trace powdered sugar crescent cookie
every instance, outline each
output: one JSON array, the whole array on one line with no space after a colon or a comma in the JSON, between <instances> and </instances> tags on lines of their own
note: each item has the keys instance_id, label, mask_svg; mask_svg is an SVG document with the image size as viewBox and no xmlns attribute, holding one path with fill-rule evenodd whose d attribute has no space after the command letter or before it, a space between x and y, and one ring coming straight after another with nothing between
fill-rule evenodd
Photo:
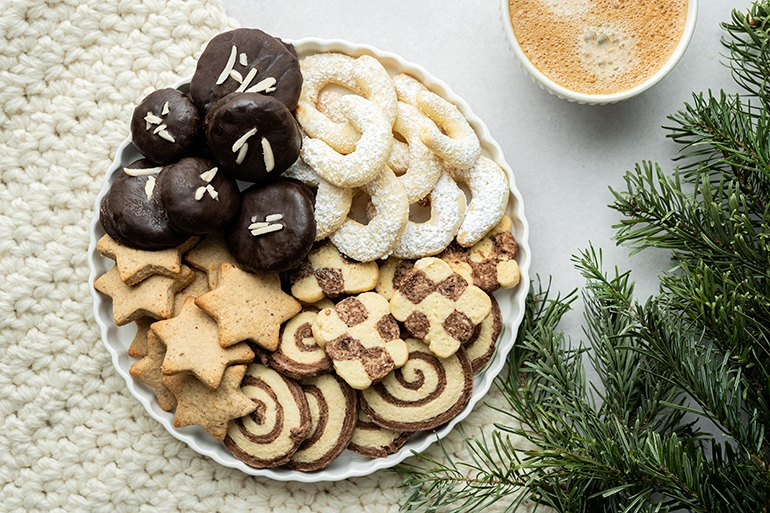
<instances>
[{"instance_id":1,"label":"powdered sugar crescent cookie","mask_svg":"<svg viewBox=\"0 0 770 513\"><path fill-rule=\"evenodd\" d=\"M310 167L302 159L298 159L284 174L284 176L298 180L316 189L314 205L314 213L316 224L316 241L324 239L339 228L346 218L352 204L353 198L352 189L334 186L322 178Z\"/></svg>"},{"instance_id":2,"label":"powdered sugar crescent cookie","mask_svg":"<svg viewBox=\"0 0 770 513\"><path fill-rule=\"evenodd\" d=\"M420 223L409 220L398 242L393 250L392 255L404 259L415 259L440 253L452 242L460 227L464 217L466 206L466 201L464 193L446 173L442 173L440 178L429 195L431 216L428 221Z\"/></svg>"},{"instance_id":3,"label":"powdered sugar crescent cookie","mask_svg":"<svg viewBox=\"0 0 770 513\"><path fill-rule=\"evenodd\" d=\"M399 101L415 106L417 106L417 102L416 98L418 93L429 90L428 88L418 80L408 74L402 73L393 77L392 81Z\"/></svg>"},{"instance_id":4,"label":"powdered sugar crescent cookie","mask_svg":"<svg viewBox=\"0 0 770 513\"><path fill-rule=\"evenodd\" d=\"M426 90L416 94L416 103L424 113L434 121L437 126L426 125L422 130L421 139L428 148L452 165L461 169L468 169L475 163L480 154L480 144L476 134L466 119L456 106L434 93Z\"/></svg>"},{"instance_id":5,"label":"powdered sugar crescent cookie","mask_svg":"<svg viewBox=\"0 0 770 513\"><path fill-rule=\"evenodd\" d=\"M344 256L333 244L327 242L315 246L301 264L289 273L289 281L291 285L291 292L294 297L306 303L314 303L324 298L335 298L348 294L356 294L374 289L377 283L379 272L377 264L373 262L364 263L353 261Z\"/></svg>"},{"instance_id":6,"label":"powdered sugar crescent cookie","mask_svg":"<svg viewBox=\"0 0 770 513\"><path fill-rule=\"evenodd\" d=\"M408 165L405 171L399 178L406 190L408 199L410 204L414 203L423 198L433 189L442 174L441 160L429 149L422 143L421 136L423 128L434 124L415 107L399 101L397 108L398 115L392 130L406 139L409 146Z\"/></svg>"},{"instance_id":7,"label":"powdered sugar crescent cookie","mask_svg":"<svg viewBox=\"0 0 770 513\"><path fill-rule=\"evenodd\" d=\"M257 408L253 413L230 422L224 440L224 444L236 458L255 468L269 468L283 465L289 461L309 432L311 425L310 411L305 395L298 383L261 364L255 363L249 365L241 384L241 391L256 404Z\"/></svg>"},{"instance_id":8,"label":"powdered sugar crescent cookie","mask_svg":"<svg viewBox=\"0 0 770 513\"><path fill-rule=\"evenodd\" d=\"M485 367L494 354L497 341L502 330L502 316L500 308L494 296L490 295L492 306L490 314L474 330L473 334L469 340L465 342L462 346L471 362L472 371L475 373Z\"/></svg>"},{"instance_id":9,"label":"powdered sugar crescent cookie","mask_svg":"<svg viewBox=\"0 0 770 513\"><path fill-rule=\"evenodd\" d=\"M486 318L491 309L491 301L486 293L477 287L471 285L461 276L453 271L447 263L437 258L428 257L415 261L415 266L403 279L390 301L391 312L396 319L403 322L405 327L413 336L423 340L429 345L431 351L441 358L447 358L456 352L462 343L470 338L474 328Z\"/></svg>"},{"instance_id":10,"label":"powdered sugar crescent cookie","mask_svg":"<svg viewBox=\"0 0 770 513\"><path fill-rule=\"evenodd\" d=\"M335 374L326 374L300 382L308 403L311 417L311 430L289 462L289 467L295 470L306 471L314 471L325 467L335 459L347 446L353 434L357 419L358 401L356 392Z\"/></svg>"},{"instance_id":11,"label":"powdered sugar crescent cookie","mask_svg":"<svg viewBox=\"0 0 770 513\"><path fill-rule=\"evenodd\" d=\"M378 458L385 457L396 452L404 445L411 435L411 432L401 432L383 428L373 423L363 410L359 408L357 421L353 435L347 448L357 454L372 458Z\"/></svg>"},{"instance_id":12,"label":"powdered sugar crescent cookie","mask_svg":"<svg viewBox=\"0 0 770 513\"><path fill-rule=\"evenodd\" d=\"M407 272L411 270L414 266L414 261L410 260L404 260L391 256L380 266L378 282L375 288L376 292L384 297L389 301L393 296Z\"/></svg>"},{"instance_id":13,"label":"powdered sugar crescent cookie","mask_svg":"<svg viewBox=\"0 0 770 513\"><path fill-rule=\"evenodd\" d=\"M366 262L385 257L390 253L401 235L408 220L409 212L407 196L403 186L393 172L386 166L377 178L366 184L362 189L369 195L376 214L366 226L349 217L329 238L342 253L355 260L362 262Z\"/></svg>"},{"instance_id":14,"label":"powdered sugar crescent cookie","mask_svg":"<svg viewBox=\"0 0 770 513\"><path fill-rule=\"evenodd\" d=\"M353 388L361 390L382 379L395 368L405 364L407 353L403 340L399 338L400 328L390 313L387 300L372 292L367 292L357 296L345 298L333 307L322 310L318 315L313 326L313 333L317 341L332 361L336 372Z\"/></svg>"},{"instance_id":15,"label":"powdered sugar crescent cookie","mask_svg":"<svg viewBox=\"0 0 770 513\"><path fill-rule=\"evenodd\" d=\"M320 310L324 308L333 308L334 304L328 300L324 300L313 305L304 305L302 311L287 321L282 328L279 343L277 349L266 356L267 361L272 368L293 379L303 379L315 377L321 374L331 372L333 368L332 362L326 355L324 351L317 343L312 331L312 326Z\"/></svg>"},{"instance_id":16,"label":"powdered sugar crescent cookie","mask_svg":"<svg viewBox=\"0 0 770 513\"><path fill-rule=\"evenodd\" d=\"M520 271L516 260L518 255L518 246L512 232L512 219L505 214L499 223L479 241L470 247L465 248L456 243L452 243L438 257L447 262L454 271L461 275L468 281L489 293L501 288L511 288L516 286L520 279Z\"/></svg>"},{"instance_id":17,"label":"powdered sugar crescent cookie","mask_svg":"<svg viewBox=\"0 0 770 513\"><path fill-rule=\"evenodd\" d=\"M469 402L473 387L473 376L469 360L462 350L446 358L439 358L421 341L411 338L406 340L409 351L409 358L404 366L392 373L381 382L360 393L361 408L378 426L398 431L412 431L431 430L455 417Z\"/></svg>"},{"instance_id":18,"label":"powdered sugar crescent cookie","mask_svg":"<svg viewBox=\"0 0 770 513\"><path fill-rule=\"evenodd\" d=\"M465 217L457 235L457 242L462 246L466 247L474 244L499 223L505 212L509 197L509 188L507 176L504 170L489 158L481 156L470 169L465 170L449 167L445 167L455 181L466 184L470 190L472 197L467 206Z\"/></svg>"},{"instance_id":19,"label":"powdered sugar crescent cookie","mask_svg":"<svg viewBox=\"0 0 770 513\"><path fill-rule=\"evenodd\" d=\"M388 72L378 60L366 55L354 58L338 53L311 54L300 62L304 80L300 103L295 114L301 126L310 137L322 140L336 151L342 154L352 153L357 147L360 129L346 119L331 118L317 108L319 95L323 88L330 84L338 84L370 100L380 108L391 127L396 117L396 94Z\"/></svg>"},{"instance_id":20,"label":"powdered sugar crescent cookie","mask_svg":"<svg viewBox=\"0 0 770 513\"><path fill-rule=\"evenodd\" d=\"M392 127L378 106L363 97L355 95L345 95L338 101L341 111L362 135L358 141L355 150L348 154L340 154L322 140L304 136L301 154L303 160L315 170L322 178L339 187L356 187L364 185L379 174L387 162L392 146Z\"/></svg>"}]
</instances>

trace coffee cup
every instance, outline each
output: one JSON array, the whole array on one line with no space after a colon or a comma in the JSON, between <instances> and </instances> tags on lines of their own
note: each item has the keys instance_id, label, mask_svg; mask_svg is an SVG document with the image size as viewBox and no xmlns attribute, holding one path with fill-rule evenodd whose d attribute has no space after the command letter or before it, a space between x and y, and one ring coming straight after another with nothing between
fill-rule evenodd
<instances>
[{"instance_id":1,"label":"coffee cup","mask_svg":"<svg viewBox=\"0 0 770 513\"><path fill-rule=\"evenodd\" d=\"M632 0L501 0L500 12L503 29L511 49L519 64L535 83L552 94L568 101L585 104L607 104L626 100L648 89L660 81L677 63L688 46L696 24L698 0L672 0L668 2L657 2Z\"/></svg>"}]
</instances>

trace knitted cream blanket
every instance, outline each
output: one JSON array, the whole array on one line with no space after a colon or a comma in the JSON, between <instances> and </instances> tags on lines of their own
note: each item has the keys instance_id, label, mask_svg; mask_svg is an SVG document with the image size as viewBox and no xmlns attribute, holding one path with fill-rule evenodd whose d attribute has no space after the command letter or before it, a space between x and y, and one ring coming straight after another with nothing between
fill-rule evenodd
<instances>
[{"instance_id":1,"label":"knitted cream blanket","mask_svg":"<svg viewBox=\"0 0 770 513\"><path fill-rule=\"evenodd\" d=\"M93 317L86 256L94 202L119 143L128 135L128 121L137 102L153 89L168 86L193 72L198 55L211 37L236 25L217 0L0 0L0 239L0 511L121 511L130 512L175 511L225 512L246 511L362 513L398 511L400 477L389 471L336 483L307 484L278 482L246 475L201 456L168 434L129 393L124 380L115 372ZM480 404L464 425L473 434L497 420L492 409ZM446 448L451 454L462 450L458 430L448 437ZM500 401L492 391L490 401Z\"/></svg>"}]
</instances>

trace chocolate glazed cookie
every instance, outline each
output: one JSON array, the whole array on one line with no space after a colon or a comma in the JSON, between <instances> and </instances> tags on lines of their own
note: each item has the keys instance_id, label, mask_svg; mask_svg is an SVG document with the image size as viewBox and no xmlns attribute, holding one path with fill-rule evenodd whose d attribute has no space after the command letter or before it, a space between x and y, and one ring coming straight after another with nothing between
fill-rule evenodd
<instances>
[{"instance_id":1,"label":"chocolate glazed cookie","mask_svg":"<svg viewBox=\"0 0 770 513\"><path fill-rule=\"evenodd\" d=\"M289 110L280 101L255 93L233 93L220 99L210 110L204 121L204 128L207 141L212 153L224 172L233 178L250 182L262 183L276 179L297 160L303 142L297 123Z\"/></svg>"},{"instance_id":2,"label":"chocolate glazed cookie","mask_svg":"<svg viewBox=\"0 0 770 513\"><path fill-rule=\"evenodd\" d=\"M248 271L255 272L280 272L296 267L303 260L310 250L314 242L316 230L313 212L313 202L312 191L300 182L288 179L281 180L262 186L254 185L242 192L240 211L230 226L226 235L227 246L240 267Z\"/></svg>"},{"instance_id":3,"label":"chocolate glazed cookie","mask_svg":"<svg viewBox=\"0 0 770 513\"><path fill-rule=\"evenodd\" d=\"M162 169L145 158L133 163L118 173L108 192L104 197L100 206L100 221L106 233L121 244L138 249L147 250L155 250L166 249L178 246L189 238L189 234L176 230L170 226L158 209L153 197L155 186L155 177Z\"/></svg>"},{"instance_id":4,"label":"chocolate glazed cookie","mask_svg":"<svg viewBox=\"0 0 770 513\"><path fill-rule=\"evenodd\" d=\"M199 58L196 70L191 80L190 95L204 117L219 99L233 92L257 92L274 98L282 103L293 112L297 105L302 86L302 76L298 59L294 47L257 29L241 28L219 34L210 41Z\"/></svg>"}]
</instances>

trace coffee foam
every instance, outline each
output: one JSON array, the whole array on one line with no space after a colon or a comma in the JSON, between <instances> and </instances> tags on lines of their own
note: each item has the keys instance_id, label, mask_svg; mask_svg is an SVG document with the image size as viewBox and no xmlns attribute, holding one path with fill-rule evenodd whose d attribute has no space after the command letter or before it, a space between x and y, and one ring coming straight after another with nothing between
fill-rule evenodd
<instances>
[{"instance_id":1,"label":"coffee foam","mask_svg":"<svg viewBox=\"0 0 770 513\"><path fill-rule=\"evenodd\" d=\"M555 82L571 90L589 94L606 94L627 90L645 81L664 65L676 47L683 34L687 10L687 0L672 0L662 5L651 0L597 0L593 2L586 0L510 0L510 9L512 26L520 46L534 66Z\"/></svg>"}]
</instances>

